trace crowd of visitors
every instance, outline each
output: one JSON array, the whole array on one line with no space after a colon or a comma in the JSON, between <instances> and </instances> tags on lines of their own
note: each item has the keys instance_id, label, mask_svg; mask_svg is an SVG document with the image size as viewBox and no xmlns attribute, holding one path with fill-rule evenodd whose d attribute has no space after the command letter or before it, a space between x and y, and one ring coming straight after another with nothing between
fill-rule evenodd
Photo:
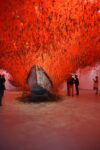
<instances>
[{"instance_id":1,"label":"crowd of visitors","mask_svg":"<svg viewBox=\"0 0 100 150\"><path fill-rule=\"evenodd\" d=\"M67 95L70 96L79 95L79 79L77 75L75 74L76 75L72 75L70 74L67 80ZM95 94L98 94L99 86L99 81L98 76L94 76L96 77L93 79L93 89L95 92ZM74 90L75 88L75 92Z\"/></svg>"}]
</instances>

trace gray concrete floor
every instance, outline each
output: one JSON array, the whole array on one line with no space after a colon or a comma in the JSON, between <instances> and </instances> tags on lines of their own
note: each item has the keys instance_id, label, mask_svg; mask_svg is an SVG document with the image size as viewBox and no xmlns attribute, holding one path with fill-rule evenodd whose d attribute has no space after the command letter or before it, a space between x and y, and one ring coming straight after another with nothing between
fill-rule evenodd
<instances>
[{"instance_id":1,"label":"gray concrete floor","mask_svg":"<svg viewBox=\"0 0 100 150\"><path fill-rule=\"evenodd\" d=\"M58 101L52 102L30 103L26 103L20 102L16 99L23 93L19 92L5 92L5 95L3 101L3 105L0 109L0 150L100 150L100 92L99 95L95 95L93 91L82 91L81 89L79 96L70 97L66 96L64 96Z\"/></svg>"}]
</instances>

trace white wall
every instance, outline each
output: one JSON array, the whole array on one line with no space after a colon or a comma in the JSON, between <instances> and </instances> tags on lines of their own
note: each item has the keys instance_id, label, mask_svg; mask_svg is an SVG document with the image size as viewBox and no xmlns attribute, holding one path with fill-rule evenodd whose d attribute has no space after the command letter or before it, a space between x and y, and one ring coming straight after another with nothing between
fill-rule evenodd
<instances>
[{"instance_id":1,"label":"white wall","mask_svg":"<svg viewBox=\"0 0 100 150\"><path fill-rule=\"evenodd\" d=\"M12 77L6 70L0 69L0 74L5 76L6 81L5 84L6 90L17 90L17 88L10 83L9 80L10 79L12 79Z\"/></svg>"},{"instance_id":2,"label":"white wall","mask_svg":"<svg viewBox=\"0 0 100 150\"><path fill-rule=\"evenodd\" d=\"M96 74L99 78L99 90L100 88L100 65L97 66L89 68L90 67L88 67L80 71L78 71L79 75L80 85L80 89L93 89L93 78L95 78Z\"/></svg>"}]
</instances>

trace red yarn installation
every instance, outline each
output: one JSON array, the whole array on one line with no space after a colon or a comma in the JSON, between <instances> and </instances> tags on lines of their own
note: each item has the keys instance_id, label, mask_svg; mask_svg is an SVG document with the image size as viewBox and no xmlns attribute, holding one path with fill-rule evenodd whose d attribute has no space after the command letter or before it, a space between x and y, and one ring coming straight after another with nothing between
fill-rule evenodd
<instances>
[{"instance_id":1,"label":"red yarn installation","mask_svg":"<svg viewBox=\"0 0 100 150\"><path fill-rule=\"evenodd\" d=\"M29 72L32 66L36 64L40 65L47 73L53 82L54 86L54 90L56 90L60 83L67 79L68 74L75 71L79 68L82 68L88 66L92 66L99 62L100 64L100 27L99 29L100 21L100 15L99 11L100 9L99 0L67 0L35 0L0 0L0 68L6 69L11 74L18 85L25 89L27 88L26 79Z\"/></svg>"}]
</instances>

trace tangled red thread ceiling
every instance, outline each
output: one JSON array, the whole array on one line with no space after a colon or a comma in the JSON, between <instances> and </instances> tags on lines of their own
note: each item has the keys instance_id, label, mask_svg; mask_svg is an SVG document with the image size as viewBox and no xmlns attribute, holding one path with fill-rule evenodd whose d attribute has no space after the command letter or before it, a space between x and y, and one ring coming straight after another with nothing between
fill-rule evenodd
<instances>
[{"instance_id":1,"label":"tangled red thread ceiling","mask_svg":"<svg viewBox=\"0 0 100 150\"><path fill-rule=\"evenodd\" d=\"M100 5L99 0L39 0L0 0L0 68L6 69L11 74L18 85L24 89L27 87L26 83L26 79L29 72L31 68L34 64L40 65L46 72L52 80L54 85L54 90L58 87L60 83L67 79L68 74L75 71L79 68L85 67L86 66L90 66L94 65L99 62L100 64L100 21Z\"/></svg>"}]
</instances>

